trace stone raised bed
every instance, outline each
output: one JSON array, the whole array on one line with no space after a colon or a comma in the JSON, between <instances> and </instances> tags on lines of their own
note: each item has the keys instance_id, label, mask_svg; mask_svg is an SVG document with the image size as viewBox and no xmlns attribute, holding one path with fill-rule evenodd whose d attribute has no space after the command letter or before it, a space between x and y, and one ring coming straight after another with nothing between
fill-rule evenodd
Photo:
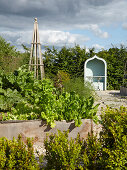
<instances>
[{"instance_id":1,"label":"stone raised bed","mask_svg":"<svg viewBox=\"0 0 127 170\"><path fill-rule=\"evenodd\" d=\"M127 87L122 87L121 85L120 90L120 94L123 96L127 96Z\"/></svg>"},{"instance_id":2,"label":"stone raised bed","mask_svg":"<svg viewBox=\"0 0 127 170\"><path fill-rule=\"evenodd\" d=\"M0 137L5 137L8 139L13 139L13 137L17 138L19 134L21 134L23 141L26 142L26 138L28 137L33 138L35 147L36 146L43 146L44 140L46 138L46 134L49 133L49 134L53 133L57 133L57 129L63 131L67 131L69 128L69 138L76 138L77 134L79 133L81 138L82 138L86 139L88 135L88 131L90 134L93 129L93 121L90 119L82 119L82 125L79 127L75 127L75 125L74 121L70 122L62 121L57 121L55 122L56 124L55 128L51 129L49 125L48 127L46 124L46 121L36 120L23 121L19 120L14 121L1 121L0 124Z\"/></svg>"}]
</instances>

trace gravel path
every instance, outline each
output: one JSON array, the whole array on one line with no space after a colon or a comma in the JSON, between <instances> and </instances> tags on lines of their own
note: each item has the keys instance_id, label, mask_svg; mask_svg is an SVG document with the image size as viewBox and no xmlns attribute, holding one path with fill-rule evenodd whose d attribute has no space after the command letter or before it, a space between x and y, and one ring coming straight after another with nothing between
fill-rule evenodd
<instances>
[{"instance_id":1,"label":"gravel path","mask_svg":"<svg viewBox=\"0 0 127 170\"><path fill-rule=\"evenodd\" d=\"M97 102L101 104L101 106L108 105L108 106L113 108L117 108L123 105L123 106L127 106L127 96L122 96L120 95L120 91L116 90L118 91L114 90L109 90L105 91L97 91L97 95L98 95L96 103Z\"/></svg>"}]
</instances>

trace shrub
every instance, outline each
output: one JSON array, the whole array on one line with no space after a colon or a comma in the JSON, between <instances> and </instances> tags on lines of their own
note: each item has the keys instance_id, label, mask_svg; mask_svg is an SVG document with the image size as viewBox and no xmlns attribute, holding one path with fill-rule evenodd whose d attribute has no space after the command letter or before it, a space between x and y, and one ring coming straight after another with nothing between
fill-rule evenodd
<instances>
[{"instance_id":1,"label":"shrub","mask_svg":"<svg viewBox=\"0 0 127 170\"><path fill-rule=\"evenodd\" d=\"M59 70L54 80L54 84L58 91L59 90L61 92L62 92L64 85L64 83L68 82L70 79L70 78L69 74L61 70Z\"/></svg>"},{"instance_id":2,"label":"shrub","mask_svg":"<svg viewBox=\"0 0 127 170\"><path fill-rule=\"evenodd\" d=\"M101 115L102 132L101 133L100 139L103 145L103 152L105 156L106 169L126 169L127 165L127 108L122 106L121 105L120 109L115 109L107 108L107 109L104 114Z\"/></svg>"},{"instance_id":3,"label":"shrub","mask_svg":"<svg viewBox=\"0 0 127 170\"><path fill-rule=\"evenodd\" d=\"M13 46L9 43L5 41L5 39L0 36L0 70L2 70L5 72L3 73L10 74L8 73L12 72L16 69L17 69L24 64L28 64L29 62L29 57L30 55L28 51L27 51L24 53L22 53L18 51L17 50L15 47L16 46ZM24 45L23 47L25 47Z\"/></svg>"},{"instance_id":4,"label":"shrub","mask_svg":"<svg viewBox=\"0 0 127 170\"><path fill-rule=\"evenodd\" d=\"M13 140L9 140L4 137L0 138L0 169L4 169L2 170L9 169L19 169L32 170L39 169L39 167L35 158L33 148L32 141L29 139L27 139L27 145L26 145L21 141L21 137L19 136L18 135L18 139L13 138Z\"/></svg>"},{"instance_id":5,"label":"shrub","mask_svg":"<svg viewBox=\"0 0 127 170\"><path fill-rule=\"evenodd\" d=\"M81 145L80 140L78 135L77 138L73 140L73 139L68 140L68 132L61 133L63 132L58 131L58 135L54 134L50 135L48 140L48 138L47 138L44 143L45 144L46 154L45 158L47 159L47 169L54 169L58 170L63 169L76 169L74 168L78 167L80 160Z\"/></svg>"},{"instance_id":6,"label":"shrub","mask_svg":"<svg viewBox=\"0 0 127 170\"><path fill-rule=\"evenodd\" d=\"M47 169L92 169L101 169L103 166L101 159L102 159L102 146L100 142L97 138L98 137L91 135L93 136L88 135L88 139L86 140L81 140L79 134L76 139L68 139L68 132L64 132L58 131L58 134L53 134L48 137L48 135L44 143L46 151L46 155L45 157L47 161Z\"/></svg>"},{"instance_id":7,"label":"shrub","mask_svg":"<svg viewBox=\"0 0 127 170\"><path fill-rule=\"evenodd\" d=\"M101 115L101 118L102 130L98 139L96 135L92 134L87 136L89 137L85 140L80 139L80 138L79 134L76 139L73 139L69 140L68 137L68 132L63 132L58 131L58 135L54 134L53 134L46 139L44 144L45 144L46 151L47 167L49 169L79 169L84 170L82 169L91 170L101 170L106 169L104 170L112 169L112 170L116 169L120 170L127 169L127 114L127 108L123 107L119 108L121 109L113 109L107 108L107 109L104 114Z\"/></svg>"},{"instance_id":8,"label":"shrub","mask_svg":"<svg viewBox=\"0 0 127 170\"><path fill-rule=\"evenodd\" d=\"M80 78L75 78L71 79L68 81L64 82L64 87L65 91L69 92L73 91L77 92L75 93L79 95L79 96L84 98L85 97L86 99L90 97L91 96L95 97L93 96L95 95L95 91L91 84L89 82L85 82L85 84L83 78L78 77Z\"/></svg>"},{"instance_id":9,"label":"shrub","mask_svg":"<svg viewBox=\"0 0 127 170\"><path fill-rule=\"evenodd\" d=\"M122 106L121 105L120 109L112 109L108 107L106 111L101 115L101 118L102 130L100 134L100 138L96 139L98 138L95 136L89 136L87 140L86 141L83 158L84 165L84 169L113 169L111 170L118 169L122 169L120 170L126 169L127 165L127 108Z\"/></svg>"}]
</instances>

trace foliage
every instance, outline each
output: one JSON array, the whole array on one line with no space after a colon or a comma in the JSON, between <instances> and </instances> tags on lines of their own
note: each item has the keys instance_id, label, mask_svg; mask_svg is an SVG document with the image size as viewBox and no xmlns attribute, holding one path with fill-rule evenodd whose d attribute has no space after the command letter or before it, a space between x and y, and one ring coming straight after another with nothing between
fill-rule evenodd
<instances>
[{"instance_id":1,"label":"foliage","mask_svg":"<svg viewBox=\"0 0 127 170\"><path fill-rule=\"evenodd\" d=\"M64 91L69 93L74 91L77 94L82 98L86 98L86 99L90 97L91 96L93 96L94 98L95 94L95 91L92 85L90 84L92 83L86 82L85 83L82 77L75 78L71 78L70 80L70 77L68 73L64 72L61 70L59 71L58 71L57 75L54 80L55 83L54 84L58 91L61 93Z\"/></svg>"},{"instance_id":2,"label":"foliage","mask_svg":"<svg viewBox=\"0 0 127 170\"><path fill-rule=\"evenodd\" d=\"M113 89L117 90L120 89L120 86L123 85L124 81L124 75L127 74L127 47L125 47L121 45L121 48L120 49L116 47L111 48L108 50L104 50L100 51L97 55L100 57L104 58L106 60L107 64L107 77L108 87L109 89Z\"/></svg>"},{"instance_id":3,"label":"foliage","mask_svg":"<svg viewBox=\"0 0 127 170\"><path fill-rule=\"evenodd\" d=\"M1 170L8 169L19 169L32 170L39 169L39 167L35 158L33 148L32 140L28 138L27 140L27 144L26 145L21 141L21 137L19 134L17 141L14 137L13 140L9 140L4 137L0 138L0 168Z\"/></svg>"},{"instance_id":4,"label":"foliage","mask_svg":"<svg viewBox=\"0 0 127 170\"><path fill-rule=\"evenodd\" d=\"M85 82L85 84L83 78L79 77L80 78L76 78L70 79L71 80L65 82L64 85L65 91L69 92L74 91L81 97L85 97L86 99L90 97L90 96L94 96L95 94L94 88L92 86L89 82Z\"/></svg>"},{"instance_id":5,"label":"foliage","mask_svg":"<svg viewBox=\"0 0 127 170\"><path fill-rule=\"evenodd\" d=\"M67 46L62 47L59 51L53 47L52 49L46 47L45 53L43 55L45 59L44 58L45 71L47 75L51 78L55 76L58 72L60 70L61 70L67 73L72 77L76 77L80 76L83 77L84 73L84 63L86 59L93 56L94 54L93 49L90 50L90 53L87 53L85 48L80 48L80 46L79 45L75 45L77 46L70 48L65 47Z\"/></svg>"},{"instance_id":6,"label":"foliage","mask_svg":"<svg viewBox=\"0 0 127 170\"><path fill-rule=\"evenodd\" d=\"M84 140L80 139L80 137L78 134L77 138L73 139L71 138L70 140L68 137L68 132L69 131L65 132L58 131L58 134L51 134L49 137L48 135L44 143L46 151L46 155L45 157L47 161L47 169L82 169L80 170L87 169L103 169L102 158L102 145L99 141L96 136L90 135L88 135L88 139Z\"/></svg>"},{"instance_id":7,"label":"foliage","mask_svg":"<svg viewBox=\"0 0 127 170\"><path fill-rule=\"evenodd\" d=\"M69 121L75 120L75 124L76 126L80 126L82 117L83 118L90 118L97 122L97 118L96 114L98 106L98 105L94 106L94 101L93 97L89 97L88 99L82 98L74 92L73 91L69 93L63 91L62 94L58 94L52 83L49 79L44 79L43 81L39 80L35 80L32 72L30 72L26 69L19 68L19 70L14 72L14 74L6 75L2 73L1 72L0 79L0 83L1 103L0 108L3 112L8 111L7 116L3 116L3 120L14 120L18 119L22 120L37 119L41 119L46 120L49 125L50 123L51 127L55 127L55 120L64 120L62 119Z\"/></svg>"},{"instance_id":8,"label":"foliage","mask_svg":"<svg viewBox=\"0 0 127 170\"><path fill-rule=\"evenodd\" d=\"M80 138L79 134L76 139L68 139L68 132L62 132L58 131L58 134L53 134L46 138L45 143L47 164L47 168L50 169L79 169L84 170L82 169L91 170L101 170L106 169L104 170L113 169L111 170L117 169L121 170L126 169L127 165L127 108L123 107L119 108L121 109L113 109L107 108L107 109L101 117L102 130L98 139L96 135L92 134L87 136L89 137L85 140L80 139Z\"/></svg>"},{"instance_id":9,"label":"foliage","mask_svg":"<svg viewBox=\"0 0 127 170\"><path fill-rule=\"evenodd\" d=\"M95 136L89 136L84 146L85 149L83 157L84 167L84 169L122 169L126 169L127 165L127 108L122 106L121 105L120 109L112 109L107 107L107 109L101 116L102 131L101 131L99 139Z\"/></svg>"},{"instance_id":10,"label":"foliage","mask_svg":"<svg viewBox=\"0 0 127 170\"><path fill-rule=\"evenodd\" d=\"M126 74L127 70L124 75L124 78L122 86L127 88L127 72Z\"/></svg>"},{"instance_id":11,"label":"foliage","mask_svg":"<svg viewBox=\"0 0 127 170\"><path fill-rule=\"evenodd\" d=\"M57 169L55 170L64 169L74 169L78 166L80 159L81 146L79 136L77 136L77 138L73 140L74 139L69 140L68 137L68 132L61 133L63 132L59 131L58 130L58 135L54 134L50 135L48 140L48 136L44 143L45 144L46 154L45 159L46 157L47 163L47 169Z\"/></svg>"},{"instance_id":12,"label":"foliage","mask_svg":"<svg viewBox=\"0 0 127 170\"><path fill-rule=\"evenodd\" d=\"M120 109L113 109L107 108L106 112L101 117L101 123L103 126L101 136L101 140L103 143L103 151L105 154L106 169L126 169L127 165L127 108L121 106Z\"/></svg>"},{"instance_id":13,"label":"foliage","mask_svg":"<svg viewBox=\"0 0 127 170\"><path fill-rule=\"evenodd\" d=\"M98 138L96 137L98 136L94 136L92 132L91 136L89 133L88 136L88 137L84 142L82 146L82 153L81 151L82 159L82 167L83 167L82 169L98 170L99 168L99 170L104 169L104 164L102 162L103 158L102 157L102 144Z\"/></svg>"},{"instance_id":14,"label":"foliage","mask_svg":"<svg viewBox=\"0 0 127 170\"><path fill-rule=\"evenodd\" d=\"M96 53L95 53L94 48L90 49L87 53L85 48L81 48L79 45L75 45L75 47L68 48L65 46L58 50L53 47L51 50L49 47L45 47L45 52L43 53L44 59L45 73L47 78L49 78L54 79L59 71L61 70L66 73L69 74L71 79L79 77L83 78L84 72L84 64L87 59L94 56L96 54L96 55L105 59L108 67L107 74L108 89L120 89L121 84L122 85L126 86L126 81L124 77L127 75L127 47L124 47L122 44L120 48L118 48L113 46L113 47L107 50L103 50ZM22 44L23 49L24 48L25 52L23 53L17 52L14 46L11 46L9 42L8 44L1 36L0 39L0 70L4 70L5 73L13 72L14 70L18 69L21 65L28 64L29 60L30 52L29 48Z\"/></svg>"},{"instance_id":15,"label":"foliage","mask_svg":"<svg viewBox=\"0 0 127 170\"><path fill-rule=\"evenodd\" d=\"M64 83L68 82L70 79L70 78L69 74L61 70L60 69L54 79L54 85L57 89L58 90L61 92L62 92L64 85Z\"/></svg>"},{"instance_id":16,"label":"foliage","mask_svg":"<svg viewBox=\"0 0 127 170\"><path fill-rule=\"evenodd\" d=\"M72 48L62 47L60 51L56 50L53 46L53 49L49 49L47 46L45 53L44 52L45 61L44 59L45 65L45 70L49 77L54 77L60 69L70 74L70 78L82 77L83 79L84 69L84 64L86 60L94 55L95 55L94 49L89 49L89 53L87 53L85 48L80 48L77 44L76 46ZM124 75L126 75L127 73L127 47L125 47L121 45L121 47L119 48L115 47L109 48L111 49L99 51L96 55L105 59L108 67L107 74L108 89L119 89L120 87L124 82Z\"/></svg>"},{"instance_id":17,"label":"foliage","mask_svg":"<svg viewBox=\"0 0 127 170\"><path fill-rule=\"evenodd\" d=\"M15 46L10 45L10 43L6 42L5 39L0 36L0 70L2 70L6 73L8 73L12 72L17 69L22 65L24 64L28 64L29 58L29 54L28 52L22 53L21 54L18 50L17 52Z\"/></svg>"}]
</instances>

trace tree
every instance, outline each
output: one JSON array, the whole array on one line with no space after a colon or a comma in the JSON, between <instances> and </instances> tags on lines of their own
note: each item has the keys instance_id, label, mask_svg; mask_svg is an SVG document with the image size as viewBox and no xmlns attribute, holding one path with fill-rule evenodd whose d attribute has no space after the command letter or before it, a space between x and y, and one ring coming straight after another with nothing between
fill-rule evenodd
<instances>
[{"instance_id":1,"label":"tree","mask_svg":"<svg viewBox=\"0 0 127 170\"><path fill-rule=\"evenodd\" d=\"M0 36L0 70L4 71L6 73L12 72L17 69L22 65L28 63L28 52L22 53L21 54L18 50L17 52L15 46L13 46L9 43L5 41L5 39Z\"/></svg>"},{"instance_id":2,"label":"tree","mask_svg":"<svg viewBox=\"0 0 127 170\"><path fill-rule=\"evenodd\" d=\"M117 90L121 88L120 87L123 83L123 79L126 68L127 69L125 64L127 61L127 48L121 45L121 47L119 48L115 47L111 48L108 50L103 50L97 53L99 54L96 54L100 57L104 58L106 60L107 64L107 75L108 89L113 89Z\"/></svg>"},{"instance_id":3,"label":"tree","mask_svg":"<svg viewBox=\"0 0 127 170\"><path fill-rule=\"evenodd\" d=\"M95 53L94 54L94 49L91 49L91 53L87 53L85 48L81 48L79 45L75 45L77 46L70 48L65 47L67 46L62 47L59 51L53 47L53 49L46 47L45 53L43 55L45 59L44 60L45 69L46 75L47 73L49 77L53 77L57 74L59 70L63 70L65 72L70 73L68 74L72 77L83 77L84 73L84 62L85 62L87 58L92 57Z\"/></svg>"}]
</instances>

